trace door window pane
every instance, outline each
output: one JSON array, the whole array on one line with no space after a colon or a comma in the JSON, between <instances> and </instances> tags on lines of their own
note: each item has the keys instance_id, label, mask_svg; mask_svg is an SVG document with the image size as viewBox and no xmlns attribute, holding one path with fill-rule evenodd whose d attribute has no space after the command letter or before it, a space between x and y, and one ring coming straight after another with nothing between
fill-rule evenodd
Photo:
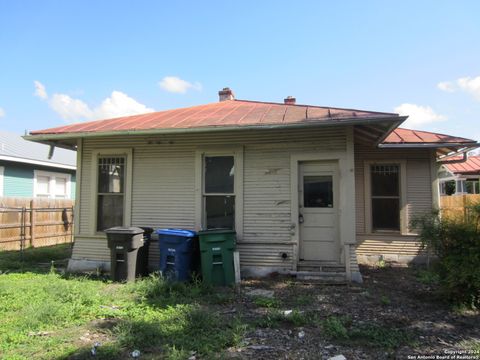
<instances>
[{"instance_id":1,"label":"door window pane","mask_svg":"<svg viewBox=\"0 0 480 360\"><path fill-rule=\"evenodd\" d=\"M205 199L206 223L206 228L209 229L223 228L230 229L234 229L235 197L233 196L206 196Z\"/></svg>"},{"instance_id":2,"label":"door window pane","mask_svg":"<svg viewBox=\"0 0 480 360\"><path fill-rule=\"evenodd\" d=\"M100 231L116 226L123 226L123 195L99 195L98 198L97 226L97 230Z\"/></svg>"},{"instance_id":3,"label":"door window pane","mask_svg":"<svg viewBox=\"0 0 480 360\"><path fill-rule=\"evenodd\" d=\"M399 196L399 169L398 165L373 165L371 173L372 196Z\"/></svg>"},{"instance_id":4,"label":"door window pane","mask_svg":"<svg viewBox=\"0 0 480 360\"><path fill-rule=\"evenodd\" d=\"M376 198L372 200L372 225L375 230L400 230L399 199L390 199Z\"/></svg>"},{"instance_id":5,"label":"door window pane","mask_svg":"<svg viewBox=\"0 0 480 360\"><path fill-rule=\"evenodd\" d=\"M205 158L205 193L213 193L234 194L234 156L209 156Z\"/></svg>"},{"instance_id":6,"label":"door window pane","mask_svg":"<svg viewBox=\"0 0 480 360\"><path fill-rule=\"evenodd\" d=\"M303 176L304 200L304 207L313 208L329 208L333 207L333 180L332 176Z\"/></svg>"}]
</instances>

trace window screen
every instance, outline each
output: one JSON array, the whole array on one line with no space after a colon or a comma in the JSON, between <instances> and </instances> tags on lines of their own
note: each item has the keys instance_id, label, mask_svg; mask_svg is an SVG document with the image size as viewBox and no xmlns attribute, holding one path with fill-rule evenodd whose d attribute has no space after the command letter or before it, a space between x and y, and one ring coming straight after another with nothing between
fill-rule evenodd
<instances>
[{"instance_id":1,"label":"window screen","mask_svg":"<svg viewBox=\"0 0 480 360\"><path fill-rule=\"evenodd\" d=\"M372 224L373 230L400 230L400 186L399 165L371 165L371 190Z\"/></svg>"}]
</instances>

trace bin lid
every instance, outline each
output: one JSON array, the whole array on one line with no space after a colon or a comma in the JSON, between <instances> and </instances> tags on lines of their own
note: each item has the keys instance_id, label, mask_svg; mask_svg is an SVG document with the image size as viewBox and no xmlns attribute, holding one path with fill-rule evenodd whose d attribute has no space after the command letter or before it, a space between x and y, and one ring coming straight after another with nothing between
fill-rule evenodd
<instances>
[{"instance_id":1,"label":"bin lid","mask_svg":"<svg viewBox=\"0 0 480 360\"><path fill-rule=\"evenodd\" d=\"M216 229L212 229L199 231L198 233L199 235L216 234L236 234L236 231L231 229L222 228L218 228Z\"/></svg>"},{"instance_id":2,"label":"bin lid","mask_svg":"<svg viewBox=\"0 0 480 360\"><path fill-rule=\"evenodd\" d=\"M136 234L140 234L144 232L144 230L140 228L136 227L128 227L116 226L118 227L114 227L104 230L105 233L110 234L131 234L135 235Z\"/></svg>"},{"instance_id":3,"label":"bin lid","mask_svg":"<svg viewBox=\"0 0 480 360\"><path fill-rule=\"evenodd\" d=\"M185 237L189 238L197 236L197 233L194 231L183 229L173 229L169 228L167 229L159 229L155 231L157 234L162 235L169 235Z\"/></svg>"}]
</instances>

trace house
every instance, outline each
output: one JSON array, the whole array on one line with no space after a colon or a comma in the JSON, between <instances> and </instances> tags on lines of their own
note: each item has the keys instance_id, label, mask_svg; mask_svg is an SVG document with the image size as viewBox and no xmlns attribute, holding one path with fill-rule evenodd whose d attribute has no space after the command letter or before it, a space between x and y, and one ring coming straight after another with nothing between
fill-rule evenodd
<instances>
[{"instance_id":1,"label":"house","mask_svg":"<svg viewBox=\"0 0 480 360\"><path fill-rule=\"evenodd\" d=\"M24 140L20 135L5 131L0 131L0 196L11 197L31 197L54 198L73 199L75 195L75 185L76 155L74 151L63 149L56 149L49 158L50 147L45 145Z\"/></svg>"},{"instance_id":2,"label":"house","mask_svg":"<svg viewBox=\"0 0 480 360\"><path fill-rule=\"evenodd\" d=\"M408 221L414 216L429 211L438 204L437 156L467 150L478 145L474 140L397 128L406 118L397 114L296 104L295 98L289 97L282 103L236 100L231 89L225 88L219 92L220 101L210 104L106 120L81 123L31 132L27 139L77 150L78 177L75 245L69 265L70 270L109 266L109 252L103 230L115 225L187 228L196 230L223 227L236 229L242 273L248 275L263 275L276 271L293 274L300 271L314 271L319 274L333 271L342 274L349 280L361 281L357 262L385 255L400 261L414 261L419 255L419 245ZM157 264L158 252L153 252L150 263Z\"/></svg>"},{"instance_id":3,"label":"house","mask_svg":"<svg viewBox=\"0 0 480 360\"><path fill-rule=\"evenodd\" d=\"M441 195L449 196L450 195L475 194L480 194L480 156L469 156L467 157L454 157L444 163L441 167L439 172L440 186L440 191Z\"/></svg>"}]
</instances>

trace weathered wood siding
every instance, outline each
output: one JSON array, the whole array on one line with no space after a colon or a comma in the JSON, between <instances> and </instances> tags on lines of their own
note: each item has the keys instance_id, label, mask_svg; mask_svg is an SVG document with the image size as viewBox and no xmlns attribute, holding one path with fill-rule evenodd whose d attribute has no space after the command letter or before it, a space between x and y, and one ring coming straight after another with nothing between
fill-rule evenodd
<instances>
[{"instance_id":1,"label":"weathered wood siding","mask_svg":"<svg viewBox=\"0 0 480 360\"><path fill-rule=\"evenodd\" d=\"M210 134L194 134L173 135L115 137L84 140L80 186L79 233L76 237L73 258L108 261L109 254L104 237L94 236L90 215L94 206L91 202L91 193L95 190L92 181L92 154L94 150L110 148L133 148L132 226L150 226L155 228L174 227L193 229L195 222L195 152L198 147L241 145L244 149L244 186L243 237L238 244L242 265L280 267L291 268L293 247L290 231L291 216L290 191L290 155L294 153L346 151L347 128L321 128L323 129L291 130L247 131ZM158 263L158 248L155 242L152 247L151 261ZM286 261L280 256L284 252L289 255Z\"/></svg>"},{"instance_id":2,"label":"weathered wood siding","mask_svg":"<svg viewBox=\"0 0 480 360\"><path fill-rule=\"evenodd\" d=\"M406 179L407 223L416 216L432 211L432 185L431 170L432 152L427 149L377 149L357 144L355 146L356 212L357 255L383 255L388 254L413 257L420 254L420 244L415 236L403 236L399 234L366 234L365 200L365 182L364 165L365 161L386 160L406 160ZM408 229L413 233L415 229Z\"/></svg>"}]
</instances>

